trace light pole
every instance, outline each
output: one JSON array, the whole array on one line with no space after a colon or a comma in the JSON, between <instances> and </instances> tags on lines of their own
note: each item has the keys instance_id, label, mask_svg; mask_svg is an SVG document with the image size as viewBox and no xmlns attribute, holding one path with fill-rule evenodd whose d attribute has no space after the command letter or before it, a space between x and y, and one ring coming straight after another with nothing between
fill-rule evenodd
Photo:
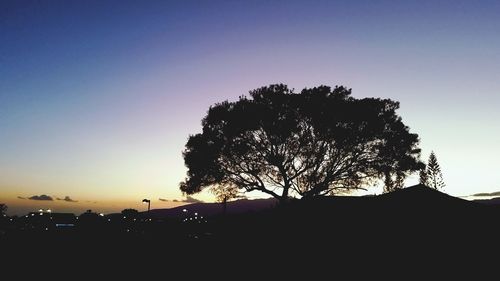
<instances>
[{"instance_id":1,"label":"light pole","mask_svg":"<svg viewBox=\"0 0 500 281\"><path fill-rule=\"evenodd\" d=\"M148 199L143 199L142 201L143 203L147 203L148 205L148 215L150 211L150 200Z\"/></svg>"}]
</instances>

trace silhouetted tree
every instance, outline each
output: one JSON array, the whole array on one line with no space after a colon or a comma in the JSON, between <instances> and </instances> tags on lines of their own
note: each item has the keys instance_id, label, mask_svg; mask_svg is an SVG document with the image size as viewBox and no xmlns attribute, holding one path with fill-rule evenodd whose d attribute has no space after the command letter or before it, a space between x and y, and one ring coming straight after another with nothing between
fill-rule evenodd
<instances>
[{"instance_id":1,"label":"silhouetted tree","mask_svg":"<svg viewBox=\"0 0 500 281\"><path fill-rule=\"evenodd\" d=\"M421 169L419 173L419 183L426 186L429 186L428 179L427 171L426 167L425 167Z\"/></svg>"},{"instance_id":2,"label":"silhouetted tree","mask_svg":"<svg viewBox=\"0 0 500 281\"><path fill-rule=\"evenodd\" d=\"M399 172L400 173L396 172L395 175L389 174L391 173L384 174L384 192L391 192L404 187L404 183L407 176L407 174Z\"/></svg>"},{"instance_id":3,"label":"silhouetted tree","mask_svg":"<svg viewBox=\"0 0 500 281\"><path fill-rule=\"evenodd\" d=\"M395 111L399 108L399 103L388 99L367 98L359 99L351 97L351 90L344 87L332 88L325 86L302 90L300 94L296 94L285 85L280 84L260 88L250 92L251 99L243 96L236 102L222 102L211 107L202 122L203 132L189 137L183 156L188 170L186 179L180 185L181 190L190 195L207 187L220 186L234 186L247 191L257 190L271 195L285 202L291 193L303 197L333 194L337 192L362 188L366 184L383 177L387 179L396 177L399 183L410 173L419 169L422 164L419 160L418 134L411 134Z\"/></svg>"},{"instance_id":4,"label":"silhouetted tree","mask_svg":"<svg viewBox=\"0 0 500 281\"><path fill-rule=\"evenodd\" d=\"M0 203L0 231L1 229L1 228L6 221L7 217L6 212L8 208L6 204Z\"/></svg>"},{"instance_id":5,"label":"silhouetted tree","mask_svg":"<svg viewBox=\"0 0 500 281\"><path fill-rule=\"evenodd\" d=\"M215 196L217 202L222 203L223 207L223 214L227 213L226 212L227 206L227 202L233 199L239 198L243 198L244 196L239 192L238 188L232 185L224 185L222 186L216 186L212 188L211 187L211 191Z\"/></svg>"},{"instance_id":6,"label":"silhouetted tree","mask_svg":"<svg viewBox=\"0 0 500 281\"><path fill-rule=\"evenodd\" d=\"M139 211L135 209L129 208L127 209L125 209L121 211L121 213L122 215L127 217L128 218L134 218L138 217L139 213Z\"/></svg>"},{"instance_id":7,"label":"silhouetted tree","mask_svg":"<svg viewBox=\"0 0 500 281\"><path fill-rule=\"evenodd\" d=\"M441 189L445 186L440 166L437 161L437 159L434 152L432 151L429 157L428 162L426 169L427 181L429 187L436 189L436 190Z\"/></svg>"},{"instance_id":8,"label":"silhouetted tree","mask_svg":"<svg viewBox=\"0 0 500 281\"><path fill-rule=\"evenodd\" d=\"M88 229L92 229L94 228L102 222L102 217L99 216L99 214L89 209L85 212L79 215L78 218L78 226L82 228Z\"/></svg>"},{"instance_id":9,"label":"silhouetted tree","mask_svg":"<svg viewBox=\"0 0 500 281\"><path fill-rule=\"evenodd\" d=\"M0 216L4 217L2 216L6 215L6 212L8 208L6 204L2 203L0 205Z\"/></svg>"}]
</instances>

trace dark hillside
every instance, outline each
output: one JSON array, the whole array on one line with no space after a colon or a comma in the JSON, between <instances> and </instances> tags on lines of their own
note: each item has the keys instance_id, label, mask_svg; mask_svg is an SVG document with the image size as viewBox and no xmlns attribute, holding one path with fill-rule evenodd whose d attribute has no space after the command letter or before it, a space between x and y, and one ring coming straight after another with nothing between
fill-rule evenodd
<instances>
[{"instance_id":1,"label":"dark hillside","mask_svg":"<svg viewBox=\"0 0 500 281\"><path fill-rule=\"evenodd\" d=\"M0 240L0 249L14 261L21 262L26 256L54 254L59 262L81 262L89 255L105 264L111 261L117 261L131 270L136 270L154 267L160 268L165 265L176 268L189 266L196 262L198 267L214 268L222 264L230 270L259 264L280 266L303 271L319 266L324 270L333 264L347 266L383 266L421 261L420 257L425 256L425 262L433 266L444 260L485 257L487 253L494 252L499 233L500 214L496 208L456 198L422 186L414 186L379 196L351 197L320 197L307 200L296 200L282 206L274 206L270 200L254 201L262 208L250 207L252 201L233 202L227 215L221 215L218 204L195 204L187 206L190 212L214 212L207 218L184 222L182 209L152 211L154 218L167 215L178 214L181 219L143 221L136 224L130 221L121 226L114 216L110 227L100 223L98 229L80 228L66 232L39 232L21 231L4 235ZM52 259L41 259L40 264Z\"/></svg>"}]
</instances>

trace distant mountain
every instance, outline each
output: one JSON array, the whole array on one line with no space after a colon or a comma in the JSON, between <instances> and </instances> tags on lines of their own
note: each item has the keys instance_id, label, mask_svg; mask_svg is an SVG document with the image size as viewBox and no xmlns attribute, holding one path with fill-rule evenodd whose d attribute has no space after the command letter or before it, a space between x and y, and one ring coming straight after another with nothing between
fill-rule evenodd
<instances>
[{"instance_id":1,"label":"distant mountain","mask_svg":"<svg viewBox=\"0 0 500 281\"><path fill-rule=\"evenodd\" d=\"M359 209L382 208L397 208L403 210L418 210L434 208L453 207L469 207L467 206L477 207L477 203L452 196L423 185L416 185L401 189L388 193L376 196L340 196L317 198L311 200L311 205L320 204L333 207L345 206L348 208L353 208L353 206Z\"/></svg>"},{"instance_id":2,"label":"distant mountain","mask_svg":"<svg viewBox=\"0 0 500 281\"><path fill-rule=\"evenodd\" d=\"M437 210L444 212L472 207L473 209L481 206L477 203L490 204L500 204L500 197L495 200L482 200L470 201L455 197L449 195L423 185L415 185L389 193L377 196L343 196L323 197L306 200L297 200L297 209L309 214L320 210L337 209L353 212L363 212L387 210L399 210L399 212L416 213L434 212ZM221 203L194 203L173 208L163 209L155 209L150 211L150 216L154 218L181 218L192 214L197 213L203 216L210 216L221 214L223 208ZM227 203L227 214L240 214L260 211L274 207L279 203L274 197L269 199L239 200Z\"/></svg>"},{"instance_id":3,"label":"distant mountain","mask_svg":"<svg viewBox=\"0 0 500 281\"><path fill-rule=\"evenodd\" d=\"M496 197L500 196L500 191L496 191L498 192L484 193L479 193L471 195L471 197Z\"/></svg>"},{"instance_id":4,"label":"distant mountain","mask_svg":"<svg viewBox=\"0 0 500 281\"><path fill-rule=\"evenodd\" d=\"M386 200L393 201L392 204L403 204L406 206L416 205L421 207L424 206L430 207L431 206L475 206L476 204L468 200L467 200L452 196L434 189L428 187L424 185L419 184L412 186L389 193L380 196L382 200L388 201Z\"/></svg>"},{"instance_id":5,"label":"distant mountain","mask_svg":"<svg viewBox=\"0 0 500 281\"><path fill-rule=\"evenodd\" d=\"M455 197L422 185L415 185L389 193L376 196L344 196L322 197L305 200L297 200L288 209L297 216L308 216L329 213L333 214L346 213L364 218L369 217L377 218L403 214L414 217L459 214L477 210L486 205L500 205L500 197L489 200L477 200L471 201ZM222 213L222 203L194 203L192 204L166 209L157 209L151 210L149 215L154 218L182 218L197 213L202 216L208 217ZM277 206L278 202L274 197L269 199L239 200L227 203L227 214L231 215L262 211Z\"/></svg>"},{"instance_id":6,"label":"distant mountain","mask_svg":"<svg viewBox=\"0 0 500 281\"><path fill-rule=\"evenodd\" d=\"M496 206L500 206L500 197L493 197L495 198L485 199L478 199L472 200L475 202L480 203L486 205Z\"/></svg>"},{"instance_id":7,"label":"distant mountain","mask_svg":"<svg viewBox=\"0 0 500 281\"><path fill-rule=\"evenodd\" d=\"M221 203L192 203L194 204L185 205L173 208L159 209L155 209L151 210L149 215L153 218L180 218L197 213L202 216L211 216L221 214L223 210L223 207ZM227 208L226 210L227 214L238 214L254 212L275 207L278 201L272 197L268 199L257 199L251 200L245 199L229 202L227 204Z\"/></svg>"}]
</instances>

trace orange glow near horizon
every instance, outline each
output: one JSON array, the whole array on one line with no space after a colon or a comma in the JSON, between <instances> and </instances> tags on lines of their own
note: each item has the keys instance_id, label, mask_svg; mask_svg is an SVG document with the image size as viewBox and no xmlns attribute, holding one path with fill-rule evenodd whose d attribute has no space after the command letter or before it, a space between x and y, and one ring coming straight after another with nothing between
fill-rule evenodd
<instances>
[{"instance_id":1,"label":"orange glow near horizon","mask_svg":"<svg viewBox=\"0 0 500 281\"><path fill-rule=\"evenodd\" d=\"M63 200L59 200L55 199L51 201L43 200L20 199L16 197L8 197L1 200L9 207L6 214L13 215L23 215L27 213L41 209L45 210L50 209L54 212L69 212L77 214L83 213L87 210L91 210L95 212L107 214L120 212L124 209L131 208L140 211L147 211L147 205L144 205L141 200L97 200L95 201L87 200L75 202L67 202ZM151 209L171 208L188 204L183 202L168 202L157 200L151 200Z\"/></svg>"}]
</instances>

